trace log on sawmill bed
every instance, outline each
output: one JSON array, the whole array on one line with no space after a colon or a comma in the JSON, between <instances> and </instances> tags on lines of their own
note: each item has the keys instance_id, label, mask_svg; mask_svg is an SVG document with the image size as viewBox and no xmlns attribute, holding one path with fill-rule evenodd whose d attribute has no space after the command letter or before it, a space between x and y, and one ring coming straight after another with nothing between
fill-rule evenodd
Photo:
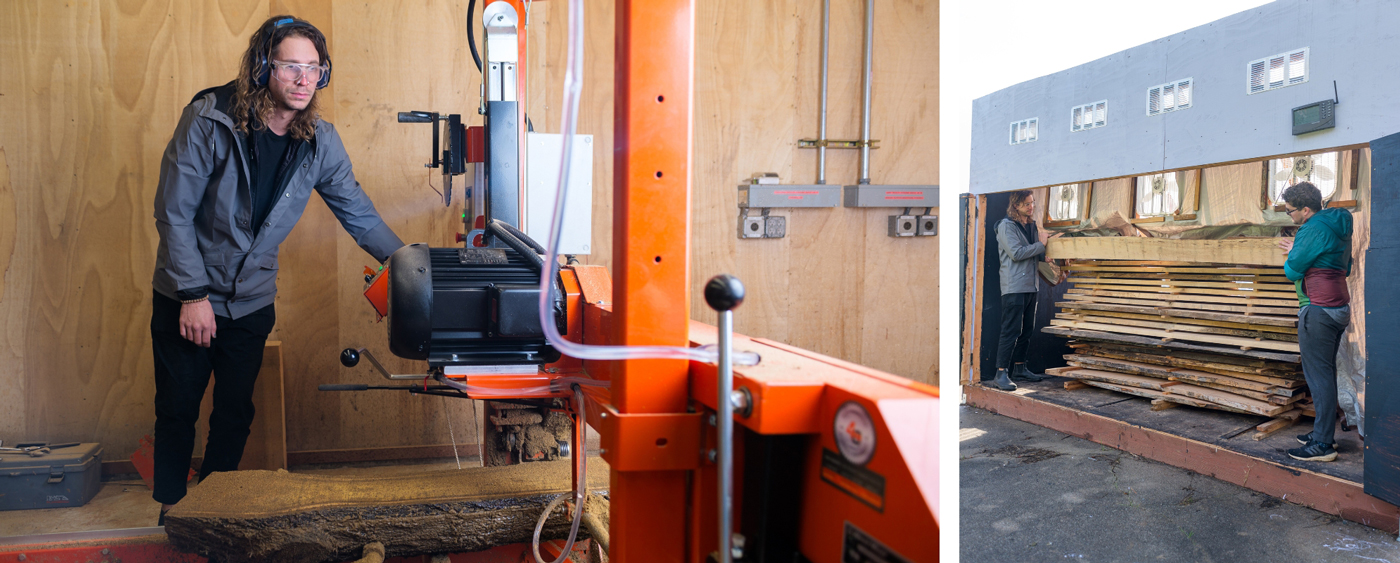
<instances>
[{"instance_id":1,"label":"log on sawmill bed","mask_svg":"<svg viewBox=\"0 0 1400 563\"><path fill-rule=\"evenodd\" d=\"M562 460L496 467L441 470L372 477L318 476L277 471L243 471L213 474L197 486L166 516L166 530L172 544L181 550L197 553L218 562L289 561L306 562L356 560L367 543L383 542L388 557L477 551L500 545L530 542L536 522L548 503L571 488L571 461ZM560 505L547 521L541 539L565 539L571 521ZM608 487L609 469L601 459L589 458L589 489L595 491ZM585 508L607 523L606 499L592 493ZM588 537L584 528L580 527L579 538Z\"/></svg>"}]
</instances>

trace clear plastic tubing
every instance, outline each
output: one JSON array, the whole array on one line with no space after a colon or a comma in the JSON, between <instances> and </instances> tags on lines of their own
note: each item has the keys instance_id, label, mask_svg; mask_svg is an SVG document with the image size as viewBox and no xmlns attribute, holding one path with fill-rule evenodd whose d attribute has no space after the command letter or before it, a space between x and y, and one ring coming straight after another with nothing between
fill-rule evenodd
<instances>
[{"instance_id":1,"label":"clear plastic tubing","mask_svg":"<svg viewBox=\"0 0 1400 563\"><path fill-rule=\"evenodd\" d=\"M569 0L568 41L566 70L563 86L564 91L562 132L563 136L562 159L555 202L540 283L547 291L541 291L539 305L541 324L549 343L563 354L580 359L590 360L671 359L690 360L718 364L718 347L708 346L698 348L667 346L606 346L577 344L562 338L551 316L553 308L549 306L554 285L550 282L558 273L558 250L562 233L562 225L577 123L578 103L581 91L584 18L582 0ZM759 355L750 351L735 351L732 356L735 364L748 366L758 364Z\"/></svg>"}]
</instances>

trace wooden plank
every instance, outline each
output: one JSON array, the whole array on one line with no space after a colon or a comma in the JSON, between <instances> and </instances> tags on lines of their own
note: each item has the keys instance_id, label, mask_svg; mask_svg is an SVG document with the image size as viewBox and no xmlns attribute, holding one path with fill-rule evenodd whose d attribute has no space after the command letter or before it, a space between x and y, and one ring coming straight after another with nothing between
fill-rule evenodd
<instances>
[{"instance_id":1,"label":"wooden plank","mask_svg":"<svg viewBox=\"0 0 1400 563\"><path fill-rule=\"evenodd\" d=\"M1241 414L1256 414L1251 412L1185 396L1177 395L1164 395L1161 400L1189 406L1219 410Z\"/></svg>"},{"instance_id":2,"label":"wooden plank","mask_svg":"<svg viewBox=\"0 0 1400 563\"><path fill-rule=\"evenodd\" d=\"M1044 333L1089 340L1125 343L1150 346L1157 346L1185 350L1245 356L1254 358L1296 363L1300 361L1300 355L1260 350L1249 350L1208 346L1179 341L1094 330L1074 329L1062 327L1049 326L1042 329Z\"/></svg>"},{"instance_id":3,"label":"wooden plank","mask_svg":"<svg viewBox=\"0 0 1400 563\"><path fill-rule=\"evenodd\" d=\"M1085 368L1079 368L1059 374L1064 377L1069 377L1085 381L1097 381L1158 391L1162 391L1166 388L1175 384L1162 378L1128 374L1109 371Z\"/></svg>"},{"instance_id":4,"label":"wooden plank","mask_svg":"<svg viewBox=\"0 0 1400 563\"><path fill-rule=\"evenodd\" d=\"M1187 293L1178 293L1168 292L1162 293L1141 291L1136 288L1128 288L1128 290L1102 289L1076 287L1067 290L1067 294L1128 298L1165 301L1172 302L1182 301L1196 303L1205 303L1277 308L1292 309L1292 314L1296 314L1298 304L1296 299L1290 300L1257 297L1253 298Z\"/></svg>"},{"instance_id":5,"label":"wooden plank","mask_svg":"<svg viewBox=\"0 0 1400 563\"><path fill-rule=\"evenodd\" d=\"M1262 283L1291 285L1294 284L1283 275L1266 275L1250 274L1246 275L1214 274L1158 273L1137 273L1107 272L1095 270L1079 270L1073 275L1090 276L1096 279L1125 280L1170 280L1212 282L1229 282L1247 284Z\"/></svg>"},{"instance_id":6,"label":"wooden plank","mask_svg":"<svg viewBox=\"0 0 1400 563\"><path fill-rule=\"evenodd\" d=\"M1093 349L1095 354L1102 354L1107 351L1140 356L1147 359L1125 358L1143 362L1186 367L1191 367L1205 371L1220 370L1251 373L1278 378L1302 380L1301 366L1296 363L1281 362L1231 355L1216 354L1207 352L1174 352L1169 356L1161 355L1169 351L1160 348L1119 342L1094 342L1084 344L1085 347Z\"/></svg>"},{"instance_id":7,"label":"wooden plank","mask_svg":"<svg viewBox=\"0 0 1400 563\"><path fill-rule=\"evenodd\" d=\"M1077 380L1063 382L1063 387L1067 390L1074 390L1081 389L1087 387L1087 384L1081 381Z\"/></svg>"},{"instance_id":8,"label":"wooden plank","mask_svg":"<svg viewBox=\"0 0 1400 563\"><path fill-rule=\"evenodd\" d=\"M1172 402L1161 399L1154 399L1151 403L1151 411L1160 411L1165 410L1179 406L1180 403Z\"/></svg>"},{"instance_id":9,"label":"wooden plank","mask_svg":"<svg viewBox=\"0 0 1400 563\"><path fill-rule=\"evenodd\" d=\"M1183 286L1160 287L1156 286L1138 286L1105 282L1103 283L1076 283L1074 288L1095 291L1135 292L1151 294L1167 294L1183 296L1221 296L1244 299L1261 302L1266 305L1275 306L1286 306L1291 301L1296 301L1296 292L1287 292L1267 290L1227 289L1212 289Z\"/></svg>"},{"instance_id":10,"label":"wooden plank","mask_svg":"<svg viewBox=\"0 0 1400 563\"><path fill-rule=\"evenodd\" d=\"M1098 323L1062 320L1051 320L1051 326L1084 330L1119 333L1166 339L1176 339L1234 346L1239 346L1242 351L1261 349L1288 352L1298 352L1298 343L1282 342L1187 332L1174 332L1163 330Z\"/></svg>"},{"instance_id":11,"label":"wooden plank","mask_svg":"<svg viewBox=\"0 0 1400 563\"><path fill-rule=\"evenodd\" d=\"M1269 393L1247 389L1211 382L1200 382L1178 377L1172 377L1171 380L1208 388L1238 395L1259 401L1275 404L1287 404L1301 399L1302 395L1295 397L1282 397L1273 395ZM1288 402L1275 402L1273 399L1283 400Z\"/></svg>"},{"instance_id":12,"label":"wooden plank","mask_svg":"<svg viewBox=\"0 0 1400 563\"><path fill-rule=\"evenodd\" d=\"M1283 269L1274 267L1257 267L1203 266L1199 263L1186 263L1190 266L1125 266L1129 261L1109 261L1105 262L1073 262L1063 268L1074 271L1124 273L1200 274L1253 275L1282 275Z\"/></svg>"},{"instance_id":13,"label":"wooden plank","mask_svg":"<svg viewBox=\"0 0 1400 563\"><path fill-rule=\"evenodd\" d=\"M1230 386L1267 394L1278 387L1269 384L1233 378L1187 369L1130 361L1076 354L1064 356L1067 361L1080 365L1100 367L1122 372L1157 377L1201 383Z\"/></svg>"},{"instance_id":14,"label":"wooden plank","mask_svg":"<svg viewBox=\"0 0 1400 563\"><path fill-rule=\"evenodd\" d=\"M1275 390L1276 395L1292 396L1294 389L1303 387L1305 383L1300 379L1291 379L1279 377L1262 376L1252 373L1221 369L1222 365L1180 358L1113 351L1091 347L1079 350L1084 354L1095 357L1130 361L1185 369L1175 373L1186 373L1199 374L1203 377L1217 377L1243 381Z\"/></svg>"},{"instance_id":15,"label":"wooden plank","mask_svg":"<svg viewBox=\"0 0 1400 563\"><path fill-rule=\"evenodd\" d=\"M1138 306L1109 304L1086 301L1065 301L1055 303L1057 307L1066 308L1132 313L1143 315L1166 316L1187 319L1195 319L1219 321L1261 328L1267 326L1293 329L1292 333L1296 334L1297 316L1274 316L1221 313L1155 306Z\"/></svg>"},{"instance_id":16,"label":"wooden plank","mask_svg":"<svg viewBox=\"0 0 1400 563\"><path fill-rule=\"evenodd\" d=\"M1247 265L1282 266L1286 257L1277 246L1279 238L1251 238L1212 240L1188 240L1114 236L1110 237L1062 237L1050 240L1047 246L1047 257L1053 259L1156 259L1168 261L1199 261L1203 258L1209 258L1211 262Z\"/></svg>"},{"instance_id":17,"label":"wooden plank","mask_svg":"<svg viewBox=\"0 0 1400 563\"><path fill-rule=\"evenodd\" d=\"M1163 398L1163 393L1159 391L1115 384L1103 381L1093 380L1087 380L1083 382L1088 385L1132 395L1154 399L1158 399Z\"/></svg>"},{"instance_id":18,"label":"wooden plank","mask_svg":"<svg viewBox=\"0 0 1400 563\"><path fill-rule=\"evenodd\" d=\"M1274 416L1292 408L1252 399L1236 394L1189 384L1180 384L1164 388L1165 392L1172 395L1179 395L1247 412L1269 416Z\"/></svg>"},{"instance_id":19,"label":"wooden plank","mask_svg":"<svg viewBox=\"0 0 1400 563\"><path fill-rule=\"evenodd\" d=\"M1255 324L1247 322L1239 322L1191 317L1181 317L1161 312L1169 309L1159 309L1153 313L1114 311L1078 306L1079 302L1066 302L1068 306L1061 308L1064 312L1082 316L1082 315L1161 322L1177 323L1256 332L1268 332L1280 334L1297 335L1296 327L1276 324ZM1283 318L1286 323L1288 318Z\"/></svg>"},{"instance_id":20,"label":"wooden plank","mask_svg":"<svg viewBox=\"0 0 1400 563\"><path fill-rule=\"evenodd\" d=\"M1163 330L1169 332L1190 332L1289 342L1297 342L1296 333L1292 334L1281 332L1246 329L1228 328L1192 322L1178 322L1175 318L1147 317L1132 314L1092 311L1068 311L1056 314L1055 318L1073 321L1094 322ZM1218 321L1203 321L1215 324Z\"/></svg>"},{"instance_id":21,"label":"wooden plank","mask_svg":"<svg viewBox=\"0 0 1400 563\"><path fill-rule=\"evenodd\" d=\"M1269 421L1261 424L1256 427L1257 432L1251 436L1255 441L1259 441L1275 433L1283 430L1292 426L1303 414L1302 409L1295 409L1288 411Z\"/></svg>"},{"instance_id":22,"label":"wooden plank","mask_svg":"<svg viewBox=\"0 0 1400 563\"><path fill-rule=\"evenodd\" d=\"M1063 297L1067 299L1084 302L1121 304L1137 306L1241 313L1247 316L1291 316L1296 318L1298 311L1296 304L1286 307L1271 307L1248 304L1242 305L1214 303L1202 303L1182 300L1172 296L1148 296L1130 293L1125 296L1110 296L1106 294L1087 291L1080 292L1070 289Z\"/></svg>"},{"instance_id":23,"label":"wooden plank","mask_svg":"<svg viewBox=\"0 0 1400 563\"><path fill-rule=\"evenodd\" d=\"M1144 279L1117 277L1090 277L1076 276L1067 278L1068 282L1100 285L1109 284L1139 286L1165 286L1183 288L1214 288L1256 292L1281 292L1285 294L1296 294L1296 289L1292 284L1270 283L1255 283L1248 280L1232 281L1205 281L1187 280L1172 278L1158 278Z\"/></svg>"}]
</instances>

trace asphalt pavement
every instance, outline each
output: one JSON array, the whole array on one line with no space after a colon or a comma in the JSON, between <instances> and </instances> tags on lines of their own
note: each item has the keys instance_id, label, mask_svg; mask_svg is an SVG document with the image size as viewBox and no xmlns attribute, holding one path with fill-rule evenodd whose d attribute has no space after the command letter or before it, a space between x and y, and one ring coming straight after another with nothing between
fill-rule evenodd
<instances>
[{"instance_id":1,"label":"asphalt pavement","mask_svg":"<svg viewBox=\"0 0 1400 563\"><path fill-rule=\"evenodd\" d=\"M1140 457L1042 427L963 405L960 409L961 562L1186 562L1252 563L1362 561L1400 563L1400 542L1388 533L1199 474Z\"/></svg>"}]
</instances>

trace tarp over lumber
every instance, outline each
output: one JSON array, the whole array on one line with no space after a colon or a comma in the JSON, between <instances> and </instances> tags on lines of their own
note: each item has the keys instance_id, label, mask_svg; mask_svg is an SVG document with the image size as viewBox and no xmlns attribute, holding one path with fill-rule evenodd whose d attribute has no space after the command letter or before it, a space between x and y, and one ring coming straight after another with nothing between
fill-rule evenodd
<instances>
[{"instance_id":1,"label":"tarp over lumber","mask_svg":"<svg viewBox=\"0 0 1400 563\"><path fill-rule=\"evenodd\" d=\"M539 516L552 499L571 490L571 461L562 460L509 466L430 471L371 477L321 476L276 471L243 471L212 474L171 510L166 519L166 530L173 546L223 562L289 561L303 562L356 560L367 543L382 542L389 557L477 551L500 545L529 542ZM571 517L560 508L547 520L541 539L561 539L567 536ZM607 489L610 469L602 459L588 459L589 491ZM596 501L591 497L587 509L592 510ZM588 537L581 526L580 537ZM598 515L606 523L606 513Z\"/></svg>"}]
</instances>

